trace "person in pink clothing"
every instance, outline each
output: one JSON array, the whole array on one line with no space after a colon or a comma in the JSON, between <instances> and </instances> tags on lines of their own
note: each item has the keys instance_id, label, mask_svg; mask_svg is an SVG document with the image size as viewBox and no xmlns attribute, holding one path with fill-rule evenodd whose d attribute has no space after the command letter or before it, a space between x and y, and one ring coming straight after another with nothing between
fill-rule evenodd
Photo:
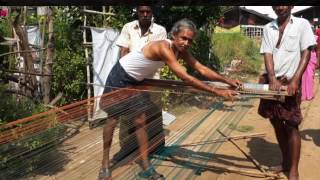
<instances>
[{"instance_id":1,"label":"person in pink clothing","mask_svg":"<svg viewBox=\"0 0 320 180\"><path fill-rule=\"evenodd\" d=\"M301 84L301 100L305 101L309 101L313 99L314 98L314 94L313 89L315 72L318 67L319 69L319 63L318 59L319 57L319 53L320 37L316 35L315 34L315 38L317 41L317 46L312 50L310 54L310 58L307 66L302 77Z\"/></svg>"}]
</instances>

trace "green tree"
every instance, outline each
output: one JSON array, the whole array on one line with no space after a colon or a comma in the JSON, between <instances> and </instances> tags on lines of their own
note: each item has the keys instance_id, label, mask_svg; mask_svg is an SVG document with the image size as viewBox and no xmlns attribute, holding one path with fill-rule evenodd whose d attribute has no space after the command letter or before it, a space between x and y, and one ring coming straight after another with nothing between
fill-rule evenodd
<instances>
[{"instance_id":1,"label":"green tree","mask_svg":"<svg viewBox=\"0 0 320 180\"><path fill-rule=\"evenodd\" d=\"M87 97L86 91L88 86L86 86L86 62L83 45L83 31L89 30L81 28L84 20L84 13L81 13L82 7L70 6L66 7L55 7L55 13L54 30L56 38L56 54L54 59L53 70L54 76L52 84L52 98L60 92L64 93L64 98L59 102L62 104L73 102L73 101L83 99ZM111 16L92 14L87 14L87 26L98 27L112 27L120 30L125 23L132 18L132 7L126 6L118 6L114 7L109 7L112 13L116 14L115 16ZM87 41L91 41L91 39L89 31ZM87 7L91 9L95 7Z\"/></svg>"}]
</instances>

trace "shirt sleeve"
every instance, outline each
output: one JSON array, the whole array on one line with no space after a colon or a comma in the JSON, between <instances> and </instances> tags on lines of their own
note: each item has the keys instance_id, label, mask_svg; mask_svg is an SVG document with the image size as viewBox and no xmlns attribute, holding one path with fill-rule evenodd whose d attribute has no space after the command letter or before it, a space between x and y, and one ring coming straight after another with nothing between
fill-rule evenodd
<instances>
[{"instance_id":1,"label":"shirt sleeve","mask_svg":"<svg viewBox=\"0 0 320 180\"><path fill-rule=\"evenodd\" d=\"M260 53L262 54L267 53L271 53L273 52L273 48L272 46L270 34L269 34L267 26L265 26L263 30L263 36L260 49Z\"/></svg>"},{"instance_id":2,"label":"shirt sleeve","mask_svg":"<svg viewBox=\"0 0 320 180\"><path fill-rule=\"evenodd\" d=\"M163 27L160 32L158 36L158 39L161 40L167 39L167 33L164 27Z\"/></svg>"},{"instance_id":3,"label":"shirt sleeve","mask_svg":"<svg viewBox=\"0 0 320 180\"><path fill-rule=\"evenodd\" d=\"M129 33L128 24L125 24L121 31L121 32L116 42L116 45L127 48L129 47L130 37Z\"/></svg>"},{"instance_id":4,"label":"shirt sleeve","mask_svg":"<svg viewBox=\"0 0 320 180\"><path fill-rule=\"evenodd\" d=\"M306 49L311 46L316 45L316 40L310 24L307 20L304 20L301 27L303 28L301 28L300 45L301 50L300 48L301 52L302 51Z\"/></svg>"}]
</instances>

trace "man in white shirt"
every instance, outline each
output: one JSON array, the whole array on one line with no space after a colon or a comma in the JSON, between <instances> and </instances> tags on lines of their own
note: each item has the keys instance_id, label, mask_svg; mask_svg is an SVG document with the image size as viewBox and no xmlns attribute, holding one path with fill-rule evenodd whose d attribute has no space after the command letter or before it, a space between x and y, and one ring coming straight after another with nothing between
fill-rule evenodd
<instances>
[{"instance_id":1,"label":"man in white shirt","mask_svg":"<svg viewBox=\"0 0 320 180\"><path fill-rule=\"evenodd\" d=\"M138 20L135 20L124 25L124 27L123 27L120 35L116 42L117 45L121 47L120 54L121 58L122 57L131 51L140 51L142 47L146 44L151 41L159 40L163 40L167 38L167 34L166 29L162 26L155 23L154 24L152 10L150 6L138 6L136 10L138 12L136 12L138 16Z\"/></svg>"},{"instance_id":2,"label":"man in white shirt","mask_svg":"<svg viewBox=\"0 0 320 180\"><path fill-rule=\"evenodd\" d=\"M166 29L162 26L154 23L152 8L149 6L138 6L136 9L138 19L131 22L125 24L116 42L117 45L120 46L120 58L132 51L140 51L143 46L151 41L162 40L167 39L167 34ZM126 157L131 151L136 149L137 144L132 142L134 142L133 137L135 137L134 132L132 132L132 122L127 117L123 117L120 122L120 130L119 134L120 138L120 145L121 149L114 157L113 161L118 161ZM163 130L162 123L161 108L155 106L156 111L158 111L160 118L150 119L151 122L148 122L148 127L153 128L155 133L155 131L159 131L159 132ZM156 79L160 79L160 68L157 73L152 77Z\"/></svg>"},{"instance_id":3,"label":"man in white shirt","mask_svg":"<svg viewBox=\"0 0 320 180\"><path fill-rule=\"evenodd\" d=\"M300 135L298 127L302 120L302 116L300 108L301 99L300 86L301 78L309 59L310 51L316 43L310 24L308 21L302 18L297 18L291 15L291 10L294 6L272 6L273 9L278 17L276 20L269 23L264 27L263 37L260 51L264 56L266 72L260 79L260 83L268 83L271 90L280 90L281 86L287 86L287 91L290 96L286 98L284 103L270 100L261 99L258 112L262 116L265 118L269 118L275 130L276 135L282 154L282 165L270 168L270 169L277 173L284 171L289 171L289 180L295 180L299 178L298 165L300 157L301 141Z\"/></svg>"}]
</instances>

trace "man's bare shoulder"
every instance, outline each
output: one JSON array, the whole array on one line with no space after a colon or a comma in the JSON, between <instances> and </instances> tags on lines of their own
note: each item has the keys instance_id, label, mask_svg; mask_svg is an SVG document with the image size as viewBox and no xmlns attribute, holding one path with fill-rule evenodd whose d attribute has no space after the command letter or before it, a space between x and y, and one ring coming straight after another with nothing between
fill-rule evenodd
<instances>
[{"instance_id":1,"label":"man's bare shoulder","mask_svg":"<svg viewBox=\"0 0 320 180\"><path fill-rule=\"evenodd\" d=\"M152 48L156 48L154 47L161 48L169 48L170 46L170 44L168 40L157 40L155 41L151 41L149 44L149 46L152 46Z\"/></svg>"}]
</instances>

